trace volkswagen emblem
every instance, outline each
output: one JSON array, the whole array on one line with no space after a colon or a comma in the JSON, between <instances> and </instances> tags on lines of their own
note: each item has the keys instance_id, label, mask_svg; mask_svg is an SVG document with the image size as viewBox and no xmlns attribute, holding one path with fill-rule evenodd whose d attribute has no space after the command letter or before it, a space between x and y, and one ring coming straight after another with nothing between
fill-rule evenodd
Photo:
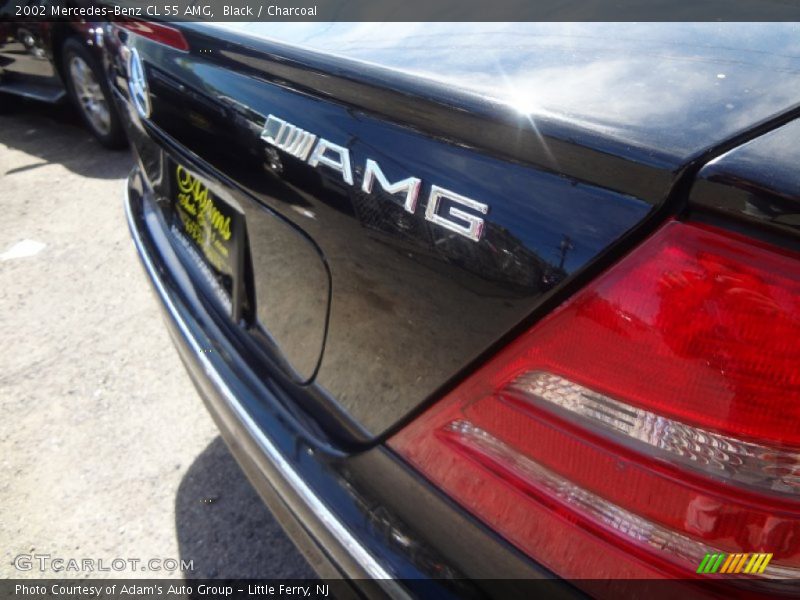
<instances>
[{"instance_id":1,"label":"volkswagen emblem","mask_svg":"<svg viewBox=\"0 0 800 600\"><path fill-rule=\"evenodd\" d=\"M128 86L132 101L139 115L143 118L149 118L151 111L151 106L147 81L143 65L139 55L136 49L131 49L128 61Z\"/></svg>"}]
</instances>

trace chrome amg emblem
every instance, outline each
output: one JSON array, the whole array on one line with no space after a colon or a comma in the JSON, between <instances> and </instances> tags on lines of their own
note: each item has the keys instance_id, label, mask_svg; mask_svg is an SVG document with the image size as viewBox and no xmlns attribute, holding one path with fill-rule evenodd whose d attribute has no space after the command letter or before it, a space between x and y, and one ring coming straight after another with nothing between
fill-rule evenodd
<instances>
[{"instance_id":1,"label":"chrome amg emblem","mask_svg":"<svg viewBox=\"0 0 800 600\"><path fill-rule=\"evenodd\" d=\"M351 186L355 186L349 150L274 116L268 115L260 137L269 144L305 162L312 167L324 166L339 172L344 182ZM489 206L436 185L432 184L424 214L426 220L476 242L480 240L484 229L484 219L473 213L488 214ZM393 196L402 195L402 205L407 212L414 214L417 208L422 182L419 178L411 177L392 183L388 181L377 162L367 158L360 190L371 195L376 182L384 192ZM452 204L447 211L440 210L443 202ZM467 212L464 208L475 212Z\"/></svg>"}]
</instances>

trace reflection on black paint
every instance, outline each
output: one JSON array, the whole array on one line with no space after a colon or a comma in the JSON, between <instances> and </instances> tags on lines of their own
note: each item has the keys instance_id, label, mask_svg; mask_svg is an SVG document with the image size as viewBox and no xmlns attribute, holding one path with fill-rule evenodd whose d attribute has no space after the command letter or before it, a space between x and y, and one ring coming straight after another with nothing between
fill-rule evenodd
<instances>
[{"instance_id":1,"label":"reflection on black paint","mask_svg":"<svg viewBox=\"0 0 800 600\"><path fill-rule=\"evenodd\" d=\"M691 199L697 206L752 222L768 223L774 230L796 236L800 235L800 149L796 141L800 138L800 121L795 120L725 154L701 170L691 194Z\"/></svg>"},{"instance_id":2,"label":"reflection on black paint","mask_svg":"<svg viewBox=\"0 0 800 600\"><path fill-rule=\"evenodd\" d=\"M229 70L220 69L189 57L180 59L180 68L164 60L152 85L153 123L236 183L238 189L230 189L245 212L247 231L256 236L274 210L317 244L331 275L330 311L323 357L315 379L321 403L329 394L342 409L371 433L380 433L531 312L538 300L646 215L650 204L625 194L486 155L472 149L397 126L370 115ZM350 150L357 185L346 185L337 171L323 166L313 168L293 157L268 147L258 136L266 114L276 114ZM427 196L433 183L490 205L482 240L477 243L424 220ZM413 216L381 190L367 195L359 190L366 158L377 160L390 182L414 175L423 181L419 204ZM297 253L272 243L273 261L253 255L253 278L263 300L271 287L275 264L297 265ZM310 297L298 278L296 286L282 285L288 305L303 306ZM292 364L315 365L318 357L294 354ZM205 125L198 128L196 115L201 115ZM252 238L251 244L262 246L263 240ZM259 112L263 121L249 120ZM299 320L291 330L306 326ZM283 323L279 314L272 323Z\"/></svg>"}]
</instances>

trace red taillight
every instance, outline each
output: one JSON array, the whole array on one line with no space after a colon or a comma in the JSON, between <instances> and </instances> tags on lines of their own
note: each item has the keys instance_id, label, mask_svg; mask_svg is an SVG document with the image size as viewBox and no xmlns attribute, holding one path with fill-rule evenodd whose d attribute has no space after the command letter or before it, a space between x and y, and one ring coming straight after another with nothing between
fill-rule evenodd
<instances>
[{"instance_id":1,"label":"red taillight","mask_svg":"<svg viewBox=\"0 0 800 600\"><path fill-rule=\"evenodd\" d=\"M510 345L428 411L389 441L390 445L468 509L538 561L567 578L685 577L695 574L706 554L772 553L763 571L754 559L746 575L763 578L800 577L800 257L722 231L671 221L630 255Z\"/></svg>"},{"instance_id":2,"label":"red taillight","mask_svg":"<svg viewBox=\"0 0 800 600\"><path fill-rule=\"evenodd\" d=\"M189 45L181 31L173 27L158 23L130 20L132 21L121 21L117 23L120 27L154 41L182 51L189 51Z\"/></svg>"}]
</instances>

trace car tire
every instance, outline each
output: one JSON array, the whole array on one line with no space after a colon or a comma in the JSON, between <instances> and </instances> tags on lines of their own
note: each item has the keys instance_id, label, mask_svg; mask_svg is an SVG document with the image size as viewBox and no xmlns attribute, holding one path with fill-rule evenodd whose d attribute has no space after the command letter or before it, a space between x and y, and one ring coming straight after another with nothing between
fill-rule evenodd
<instances>
[{"instance_id":1,"label":"car tire","mask_svg":"<svg viewBox=\"0 0 800 600\"><path fill-rule=\"evenodd\" d=\"M75 38L68 38L64 44L62 50L62 69L68 94L87 126L100 143L109 148L116 149L126 146L126 139L123 127L113 99L111 91L101 65L88 48Z\"/></svg>"}]
</instances>

